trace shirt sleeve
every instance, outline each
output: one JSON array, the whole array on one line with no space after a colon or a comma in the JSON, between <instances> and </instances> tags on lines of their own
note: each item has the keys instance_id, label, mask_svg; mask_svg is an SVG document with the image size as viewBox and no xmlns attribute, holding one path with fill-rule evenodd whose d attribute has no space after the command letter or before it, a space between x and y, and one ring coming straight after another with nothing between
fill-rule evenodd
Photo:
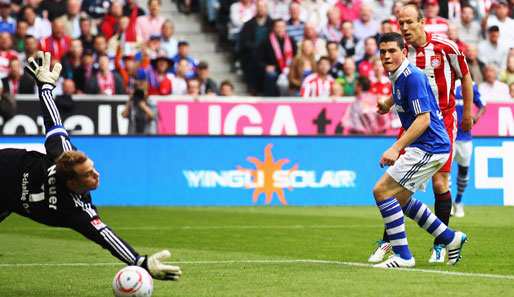
<instances>
[{"instance_id":1,"label":"shirt sleeve","mask_svg":"<svg viewBox=\"0 0 514 297\"><path fill-rule=\"evenodd\" d=\"M486 105L485 101L482 101L481 99L481 95L479 91L477 86L474 83L473 86L473 103L474 103L476 107L480 108Z\"/></svg>"},{"instance_id":2,"label":"shirt sleeve","mask_svg":"<svg viewBox=\"0 0 514 297\"><path fill-rule=\"evenodd\" d=\"M436 98L430 96L429 92L431 92L430 86L428 82L428 78L421 73L413 73L407 77L405 86L405 90L407 93L407 97L409 104L412 111L416 116L422 113L429 112L431 111L430 104L429 100Z\"/></svg>"},{"instance_id":3,"label":"shirt sleeve","mask_svg":"<svg viewBox=\"0 0 514 297\"><path fill-rule=\"evenodd\" d=\"M46 132L46 137L45 146L48 157L52 162L65 151L75 150L76 149L71 143L67 132L62 123L60 115L55 103L52 93L52 91L47 89L40 92L39 96L40 98L40 104Z\"/></svg>"},{"instance_id":4,"label":"shirt sleeve","mask_svg":"<svg viewBox=\"0 0 514 297\"><path fill-rule=\"evenodd\" d=\"M448 62L449 60L450 65L456 74L456 78L460 79L469 73L469 69L467 63L465 55L459 50L457 44L450 40L449 39L446 48L447 56Z\"/></svg>"}]
</instances>

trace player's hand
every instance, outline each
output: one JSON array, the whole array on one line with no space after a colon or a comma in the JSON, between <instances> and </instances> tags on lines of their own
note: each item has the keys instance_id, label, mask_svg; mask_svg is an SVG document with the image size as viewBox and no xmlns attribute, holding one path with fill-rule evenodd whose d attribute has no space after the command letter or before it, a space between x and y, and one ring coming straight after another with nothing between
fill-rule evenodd
<instances>
[{"instance_id":1,"label":"player's hand","mask_svg":"<svg viewBox=\"0 0 514 297\"><path fill-rule=\"evenodd\" d=\"M142 266L147 269L153 278L161 280L178 280L178 279L182 273L178 266L173 266L164 264L161 262L171 256L170 252L168 250L164 250L146 258Z\"/></svg>"},{"instance_id":2,"label":"player's hand","mask_svg":"<svg viewBox=\"0 0 514 297\"><path fill-rule=\"evenodd\" d=\"M391 107L386 105L384 99L379 99L377 102L377 113L382 114L380 115L384 115L388 113L389 113Z\"/></svg>"},{"instance_id":3,"label":"player's hand","mask_svg":"<svg viewBox=\"0 0 514 297\"><path fill-rule=\"evenodd\" d=\"M398 158L400 151L399 151L393 147L391 147L386 151L384 152L380 161L380 165L383 169L384 166L391 166L395 164L395 162Z\"/></svg>"},{"instance_id":4,"label":"player's hand","mask_svg":"<svg viewBox=\"0 0 514 297\"><path fill-rule=\"evenodd\" d=\"M50 52L37 51L37 55L35 60L33 57L28 58L28 62L25 67L25 71L31 75L35 80L40 90L48 89L52 90L56 84L59 79L59 75L61 71L62 67L60 63L55 64L52 71L50 71L51 56Z\"/></svg>"},{"instance_id":5,"label":"player's hand","mask_svg":"<svg viewBox=\"0 0 514 297\"><path fill-rule=\"evenodd\" d=\"M473 117L463 117L462 121L461 122L461 127L463 131L464 132L466 133L470 131L474 124L474 120Z\"/></svg>"}]
</instances>

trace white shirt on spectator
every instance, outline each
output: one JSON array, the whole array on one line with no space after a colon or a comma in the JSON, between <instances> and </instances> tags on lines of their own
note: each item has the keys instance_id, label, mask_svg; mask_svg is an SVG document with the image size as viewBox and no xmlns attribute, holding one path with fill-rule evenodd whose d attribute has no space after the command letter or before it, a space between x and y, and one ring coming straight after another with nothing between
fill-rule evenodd
<instances>
[{"instance_id":1,"label":"white shirt on spectator","mask_svg":"<svg viewBox=\"0 0 514 297\"><path fill-rule=\"evenodd\" d=\"M34 25L28 28L27 31L27 35L31 35L35 37L38 40L45 38L51 35L52 33L51 23L47 20L40 17L36 17L34 23Z\"/></svg>"},{"instance_id":2,"label":"white shirt on spectator","mask_svg":"<svg viewBox=\"0 0 514 297\"><path fill-rule=\"evenodd\" d=\"M494 62L502 69L506 68L508 53L510 47L506 43L499 41L498 42L497 46L495 46L488 40L484 40L478 44L479 60L486 64L490 62Z\"/></svg>"},{"instance_id":3,"label":"white shirt on spectator","mask_svg":"<svg viewBox=\"0 0 514 297\"><path fill-rule=\"evenodd\" d=\"M289 6L291 2L291 0L269 0L268 3L268 13L271 18L275 20L276 19L288 20L290 18L289 13Z\"/></svg>"},{"instance_id":4,"label":"white shirt on spectator","mask_svg":"<svg viewBox=\"0 0 514 297\"><path fill-rule=\"evenodd\" d=\"M171 94L174 95L186 95L187 93L187 83L185 79L183 78L178 77L172 74L167 74L168 78L171 80L172 86L172 90Z\"/></svg>"},{"instance_id":5,"label":"white shirt on spectator","mask_svg":"<svg viewBox=\"0 0 514 297\"><path fill-rule=\"evenodd\" d=\"M458 27L459 31L459 39L466 44L471 44L478 45L478 43L482 40L481 31L481 27L479 22L474 20L472 21L467 25L463 25L462 21L460 19L455 22L455 23Z\"/></svg>"},{"instance_id":6,"label":"white shirt on spectator","mask_svg":"<svg viewBox=\"0 0 514 297\"><path fill-rule=\"evenodd\" d=\"M496 79L493 85L492 85L485 81L479 84L478 88L481 95L481 99L487 102L494 101L513 102L510 98L509 89L508 85Z\"/></svg>"},{"instance_id":7,"label":"white shirt on spectator","mask_svg":"<svg viewBox=\"0 0 514 297\"><path fill-rule=\"evenodd\" d=\"M301 87L300 96L305 98L312 97L330 97L330 91L331 87L335 80L328 74L324 81L320 78L318 73L314 73L307 76L304 80Z\"/></svg>"}]
</instances>

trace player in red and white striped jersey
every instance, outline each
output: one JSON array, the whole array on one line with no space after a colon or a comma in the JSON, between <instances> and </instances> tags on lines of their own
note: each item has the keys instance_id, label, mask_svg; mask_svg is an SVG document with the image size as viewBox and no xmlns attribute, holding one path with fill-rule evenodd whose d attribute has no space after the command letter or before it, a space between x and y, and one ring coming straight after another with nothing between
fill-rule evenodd
<instances>
[{"instance_id":1,"label":"player in red and white striped jersey","mask_svg":"<svg viewBox=\"0 0 514 297\"><path fill-rule=\"evenodd\" d=\"M473 125L472 114L472 105L473 95L472 82L464 55L459 50L455 43L444 37L425 32L424 28L425 22L422 11L414 5L406 5L399 14L399 22L401 33L407 43L409 61L417 66L428 76L432 90L439 104L452 145L455 141L457 126L457 119L455 108L454 88L456 78L461 80L464 105L464 111L461 126L464 131L469 131ZM436 216L448 226L451 208L451 194L449 190L449 173L451 169L451 154L449 160L432 178L435 201L434 205ZM384 232L384 239L368 261L374 262L381 261L388 251L388 236ZM434 245L432 256L428 262L444 262L445 250L437 240Z\"/></svg>"},{"instance_id":2,"label":"player in red and white striped jersey","mask_svg":"<svg viewBox=\"0 0 514 297\"><path fill-rule=\"evenodd\" d=\"M300 96L303 97L329 97L332 84L336 81L329 75L329 71L331 66L331 63L328 57L324 56L319 59L317 63L317 72L309 75L304 79L301 87Z\"/></svg>"}]
</instances>

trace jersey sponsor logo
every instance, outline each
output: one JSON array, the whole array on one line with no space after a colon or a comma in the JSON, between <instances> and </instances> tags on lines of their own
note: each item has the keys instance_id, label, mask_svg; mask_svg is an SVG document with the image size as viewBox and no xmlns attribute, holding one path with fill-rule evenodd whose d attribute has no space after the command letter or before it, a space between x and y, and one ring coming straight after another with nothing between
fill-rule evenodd
<instances>
[{"instance_id":1,"label":"jersey sponsor logo","mask_svg":"<svg viewBox=\"0 0 514 297\"><path fill-rule=\"evenodd\" d=\"M106 225L98 218L93 220L92 219L91 224L98 230L100 230L106 227Z\"/></svg>"},{"instance_id":2,"label":"jersey sponsor logo","mask_svg":"<svg viewBox=\"0 0 514 297\"><path fill-rule=\"evenodd\" d=\"M434 69L441 67L442 63L442 57L439 55L435 55L430 57L431 65Z\"/></svg>"},{"instance_id":3,"label":"jersey sponsor logo","mask_svg":"<svg viewBox=\"0 0 514 297\"><path fill-rule=\"evenodd\" d=\"M20 200L22 201L22 205L26 211L30 213L29 209L28 211L29 205L27 202L27 198L29 194L28 186L29 182L29 173L25 172L23 175L22 180L22 188L21 195L22 193Z\"/></svg>"}]
</instances>

